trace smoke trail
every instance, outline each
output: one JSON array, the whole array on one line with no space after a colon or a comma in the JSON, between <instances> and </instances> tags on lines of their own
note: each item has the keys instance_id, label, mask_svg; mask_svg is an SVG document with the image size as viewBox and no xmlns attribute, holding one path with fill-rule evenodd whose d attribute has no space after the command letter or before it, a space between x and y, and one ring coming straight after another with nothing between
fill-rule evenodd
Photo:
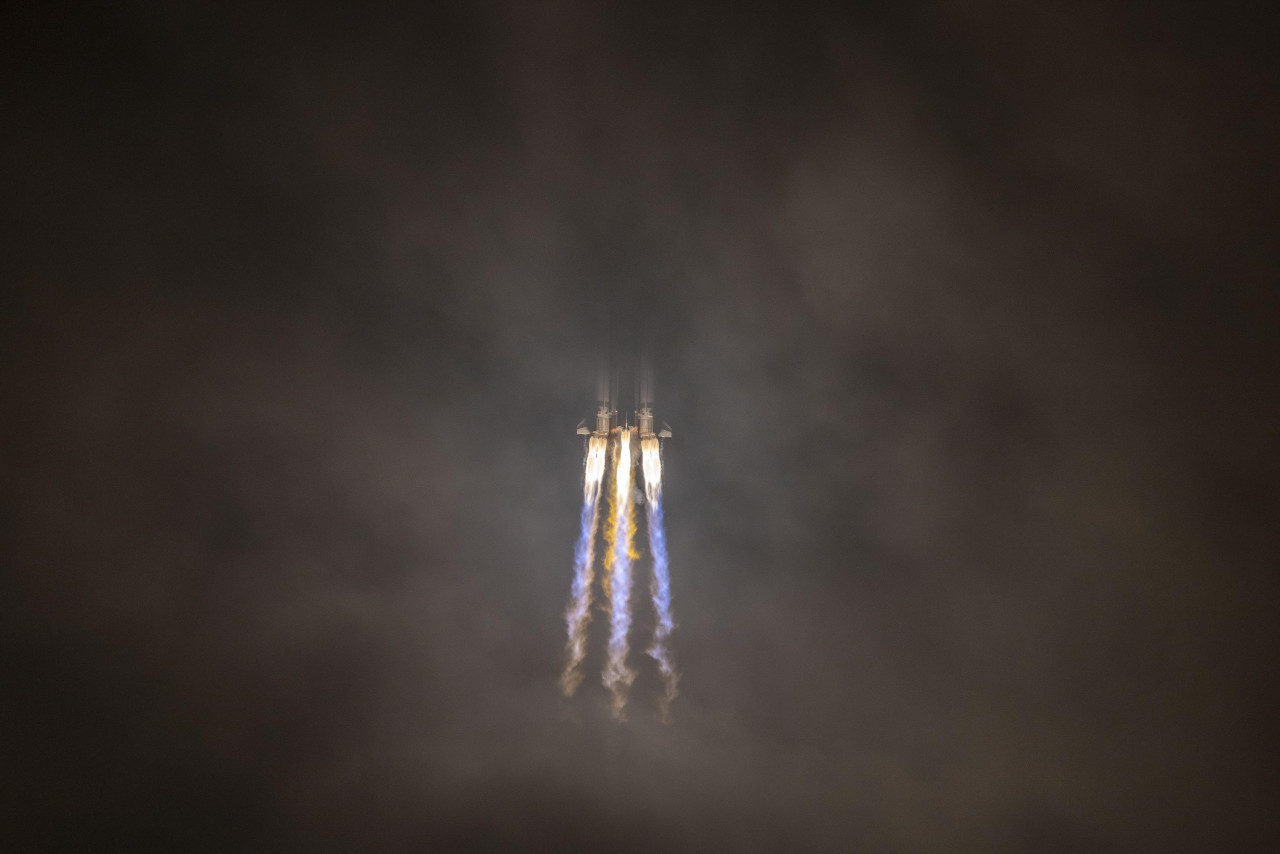
<instances>
[{"instance_id":1,"label":"smoke trail","mask_svg":"<svg viewBox=\"0 0 1280 854\"><path fill-rule=\"evenodd\" d=\"M678 674L674 668L666 642L675 627L672 616L668 563L663 522L660 446L657 439L645 439L642 444L642 462L645 480L647 523L650 550L654 563L650 588L657 620L653 642L647 653L655 660L663 678L665 692L660 701L660 713L664 722L668 720L670 704L677 695Z\"/></svg>"},{"instance_id":2,"label":"smoke trail","mask_svg":"<svg viewBox=\"0 0 1280 854\"><path fill-rule=\"evenodd\" d=\"M600 488L604 473L607 438L592 436L589 441L589 448L585 467L584 494L580 532L575 551L575 567L571 601L565 613L568 635L566 665L560 679L561 688L566 697L572 697L582 680L581 664L585 656L587 627L590 621L590 606L593 572L595 532L598 524Z\"/></svg>"},{"instance_id":3,"label":"smoke trail","mask_svg":"<svg viewBox=\"0 0 1280 854\"><path fill-rule=\"evenodd\" d=\"M616 718L622 719L628 691L636 675L626 665L630 619L631 570L634 526L632 518L632 461L629 430L622 430L615 468L615 493L610 515L611 526L611 559L607 563L607 587L610 598L611 618L611 630L603 682L611 693L613 713Z\"/></svg>"}]
</instances>

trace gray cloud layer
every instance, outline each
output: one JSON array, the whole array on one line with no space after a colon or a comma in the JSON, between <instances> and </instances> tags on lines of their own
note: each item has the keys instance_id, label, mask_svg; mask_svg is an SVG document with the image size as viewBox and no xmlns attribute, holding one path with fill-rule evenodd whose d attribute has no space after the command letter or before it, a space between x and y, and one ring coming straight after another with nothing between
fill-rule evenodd
<instances>
[{"instance_id":1,"label":"gray cloud layer","mask_svg":"<svg viewBox=\"0 0 1280 854\"><path fill-rule=\"evenodd\" d=\"M1274 345L1276 77L1262 59L1267 42L1244 17L1131 7L920 4L860 12L755 13L684 4L478 3L400 11L139 4L62 21L43 11L19 21L6 172L19 291L3 321L5 601L6 832L30 848L128 846L135 850L447 850L451 848L938 851L1263 850L1274 838L1276 491ZM682 690L671 727L656 723L657 676L644 663L627 725L614 725L597 681L568 704L556 692L583 452L571 427L589 411L601 338L632 344L645 335L657 343L660 416L673 423L665 485ZM605 620L596 618L589 672L598 673Z\"/></svg>"}]
</instances>

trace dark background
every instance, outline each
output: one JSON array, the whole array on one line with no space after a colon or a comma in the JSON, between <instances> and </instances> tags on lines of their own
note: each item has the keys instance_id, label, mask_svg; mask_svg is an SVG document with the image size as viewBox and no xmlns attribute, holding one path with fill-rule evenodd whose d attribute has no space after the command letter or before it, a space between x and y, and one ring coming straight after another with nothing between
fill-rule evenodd
<instances>
[{"instance_id":1,"label":"dark background","mask_svg":"<svg viewBox=\"0 0 1280 854\"><path fill-rule=\"evenodd\" d=\"M402 6L205 2L16 5L3 14L1 419L0 846L6 851L426 851L431 850L1266 851L1279 840L1277 590L1279 87L1265 7L1130 2L785 4L494 2ZM584 690L568 703L557 693L583 452L573 425L592 412L596 355L648 335L656 347L658 415L676 430L666 447L667 511L682 692L668 727L656 721L657 676L641 650L652 616L637 596L636 683L627 723L612 722L598 677L605 619L596 617Z\"/></svg>"}]
</instances>

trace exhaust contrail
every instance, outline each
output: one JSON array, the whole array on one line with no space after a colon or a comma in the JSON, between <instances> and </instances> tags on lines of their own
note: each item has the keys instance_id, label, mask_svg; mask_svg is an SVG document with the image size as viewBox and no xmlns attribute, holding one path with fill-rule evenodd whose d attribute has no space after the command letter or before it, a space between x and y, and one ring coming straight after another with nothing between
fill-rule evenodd
<instances>
[{"instance_id":1,"label":"exhaust contrail","mask_svg":"<svg viewBox=\"0 0 1280 854\"><path fill-rule=\"evenodd\" d=\"M665 688L658 707L664 723L677 692L678 675L667 646L674 627L670 604L671 597L663 519L660 441L671 437L671 428L655 421L652 406L652 372L645 362L637 374L634 422L620 421L616 407L617 378L602 371L593 426L583 419L574 432L589 439L579 537L575 552L575 571L571 599L565 613L568 635L565 666L559 682L565 697L572 697L581 685L592 599L594 545L601 514L600 499L609 502L603 536L605 547L601 582L610 618L608 650L601 680L610 695L613 716L621 722L636 672L628 666L633 561L638 558L634 544L636 524L633 493L640 499L633 482L636 463L641 461L645 483L646 515L650 552L655 560L650 588L656 614L655 635L647 653L655 660ZM612 489L605 493L606 464L613 459Z\"/></svg>"},{"instance_id":2,"label":"exhaust contrail","mask_svg":"<svg viewBox=\"0 0 1280 854\"><path fill-rule=\"evenodd\" d=\"M647 523L650 551L653 558L653 572L650 588L656 616L654 639L648 653L656 662L663 678L664 694L660 701L660 713L664 721L668 719L670 703L676 698L679 675L675 670L666 643L674 628L671 610L671 597L667 555L663 522L661 468L661 460L658 439L642 440L642 464L645 480Z\"/></svg>"},{"instance_id":3,"label":"exhaust contrail","mask_svg":"<svg viewBox=\"0 0 1280 854\"><path fill-rule=\"evenodd\" d=\"M632 519L632 456L629 430L620 431L615 470L615 491L610 517L612 531L610 560L605 564L608 571L606 588L610 597L611 628L608 649L608 657L602 681L611 693L613 713L616 718L622 719L629 688L636 674L626 666L630 617L631 572L634 525Z\"/></svg>"},{"instance_id":4,"label":"exhaust contrail","mask_svg":"<svg viewBox=\"0 0 1280 854\"><path fill-rule=\"evenodd\" d=\"M571 601L565 615L568 632L566 665L560 680L562 690L566 697L572 696L582 681L581 665L585 655L586 635L590 617L591 591L593 579L594 544L599 515L599 495L606 462L607 439L593 436L589 441L589 448L585 466L584 493L580 533L575 550L575 569Z\"/></svg>"}]
</instances>

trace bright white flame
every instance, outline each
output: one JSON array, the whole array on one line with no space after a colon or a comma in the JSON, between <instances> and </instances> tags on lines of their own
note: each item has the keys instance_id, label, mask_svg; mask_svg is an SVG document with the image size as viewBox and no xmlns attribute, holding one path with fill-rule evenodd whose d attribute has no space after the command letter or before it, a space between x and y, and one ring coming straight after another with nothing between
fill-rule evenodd
<instances>
[{"instance_id":1,"label":"bright white flame","mask_svg":"<svg viewBox=\"0 0 1280 854\"><path fill-rule=\"evenodd\" d=\"M646 496L649 502L654 502L661 491L661 462L659 444L659 440L655 438L642 439L642 465L645 482Z\"/></svg>"},{"instance_id":2,"label":"bright white flame","mask_svg":"<svg viewBox=\"0 0 1280 854\"><path fill-rule=\"evenodd\" d=\"M593 502L598 495L605 469L607 450L607 439L603 437L592 436L589 441L589 447L586 465L584 487L584 498Z\"/></svg>"}]
</instances>

